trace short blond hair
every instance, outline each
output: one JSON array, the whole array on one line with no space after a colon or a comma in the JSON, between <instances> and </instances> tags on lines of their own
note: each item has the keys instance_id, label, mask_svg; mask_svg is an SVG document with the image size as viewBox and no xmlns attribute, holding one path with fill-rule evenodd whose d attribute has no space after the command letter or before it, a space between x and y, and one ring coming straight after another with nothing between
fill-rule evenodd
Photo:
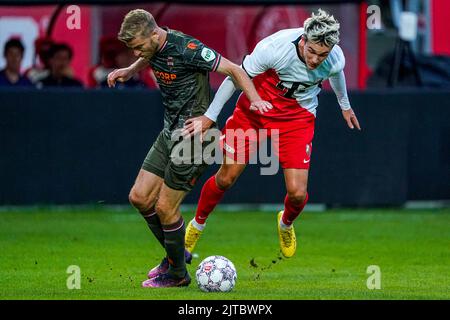
<instances>
[{"instance_id":1,"label":"short blond hair","mask_svg":"<svg viewBox=\"0 0 450 320\"><path fill-rule=\"evenodd\" d=\"M156 22L154 18L148 11L141 9L135 9L129 12L128 12L123 21L120 30L118 34L118 39L123 42L128 43L138 36L148 36L157 26Z\"/></svg>"},{"instance_id":2,"label":"short blond hair","mask_svg":"<svg viewBox=\"0 0 450 320\"><path fill-rule=\"evenodd\" d=\"M338 21L331 15L325 11L321 9L319 9L317 14L312 13L311 17L305 20L304 25L304 32L308 40L312 42L317 43L324 45L328 47L332 47L339 42L339 34L340 25Z\"/></svg>"}]
</instances>

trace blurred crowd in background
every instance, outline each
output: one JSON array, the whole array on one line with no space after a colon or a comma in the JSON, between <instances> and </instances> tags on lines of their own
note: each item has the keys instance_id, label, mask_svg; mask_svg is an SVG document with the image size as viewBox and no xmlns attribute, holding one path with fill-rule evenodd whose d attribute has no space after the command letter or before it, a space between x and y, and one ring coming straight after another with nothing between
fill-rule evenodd
<instances>
[{"instance_id":1,"label":"blurred crowd in background","mask_svg":"<svg viewBox=\"0 0 450 320\"><path fill-rule=\"evenodd\" d=\"M106 77L111 70L128 66L137 59L128 48L116 38L123 16L130 10L141 7L152 13L159 25L178 30L195 37L235 63L240 64L244 56L252 51L258 41L282 29L301 27L305 19L319 7L332 13L341 24L341 40L339 44L346 57L345 73L348 90L401 86L417 86L437 88L450 88L450 45L446 12L450 11L450 0L368 0L359 2L355 1L294 5L192 5L164 2L99 6L90 5L78 6L81 20L79 28L71 29L66 26L71 16L68 6L60 5L0 7L0 66L0 86L39 88L59 86L66 87L101 88L106 86ZM116 85L117 88L158 88L150 67L132 79ZM413 13L416 20L414 24L415 36L407 41L400 41L401 19L404 13ZM223 81L223 75L210 73L210 83L213 89L217 89ZM331 89L325 81L323 89Z\"/></svg>"},{"instance_id":2,"label":"blurred crowd in background","mask_svg":"<svg viewBox=\"0 0 450 320\"><path fill-rule=\"evenodd\" d=\"M73 56L73 49L67 43L57 42L47 37L42 37L35 40L35 55L33 65L22 73L22 61L24 56L25 48L20 38L11 38L4 44L3 54L5 61L5 66L0 72L0 86L19 87L34 87L38 88L53 87L76 87L99 88L107 86L106 80L108 73L117 68L122 68L131 65L136 59L131 51L121 42L117 39L112 37L104 37L100 40L98 64L91 66L88 73L88 82L85 84L75 76L71 63ZM157 85L151 69L146 69L125 83L118 83L117 87L150 88L155 88Z\"/></svg>"}]
</instances>

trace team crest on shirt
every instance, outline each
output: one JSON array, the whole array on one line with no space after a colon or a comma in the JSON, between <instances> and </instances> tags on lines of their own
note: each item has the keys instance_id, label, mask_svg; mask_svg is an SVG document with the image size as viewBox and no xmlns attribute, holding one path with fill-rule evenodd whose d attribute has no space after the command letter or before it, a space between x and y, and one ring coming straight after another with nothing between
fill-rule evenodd
<instances>
[{"instance_id":1,"label":"team crest on shirt","mask_svg":"<svg viewBox=\"0 0 450 320\"><path fill-rule=\"evenodd\" d=\"M189 42L191 43L188 43L187 48L193 50L195 50L197 48L197 44L193 42Z\"/></svg>"},{"instance_id":2,"label":"team crest on shirt","mask_svg":"<svg viewBox=\"0 0 450 320\"><path fill-rule=\"evenodd\" d=\"M210 49L205 47L205 48L202 49L201 54L201 55L206 62L209 62L215 59L216 56L214 52Z\"/></svg>"}]
</instances>

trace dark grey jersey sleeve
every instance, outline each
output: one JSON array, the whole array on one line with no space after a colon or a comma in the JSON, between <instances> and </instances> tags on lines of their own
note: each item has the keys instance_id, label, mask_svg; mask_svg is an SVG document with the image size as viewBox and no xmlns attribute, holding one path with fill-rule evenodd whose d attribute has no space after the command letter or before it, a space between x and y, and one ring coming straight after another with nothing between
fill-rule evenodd
<instances>
[{"instance_id":1,"label":"dark grey jersey sleeve","mask_svg":"<svg viewBox=\"0 0 450 320\"><path fill-rule=\"evenodd\" d=\"M191 40L186 46L183 53L183 57L185 64L195 69L206 71L216 71L220 63L221 55L214 50L208 47L201 42L197 40Z\"/></svg>"}]
</instances>

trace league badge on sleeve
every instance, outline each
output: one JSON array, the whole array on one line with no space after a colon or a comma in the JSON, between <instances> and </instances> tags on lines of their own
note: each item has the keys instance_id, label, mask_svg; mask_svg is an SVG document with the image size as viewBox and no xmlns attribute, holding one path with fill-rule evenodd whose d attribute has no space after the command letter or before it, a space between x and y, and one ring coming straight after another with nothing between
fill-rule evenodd
<instances>
[{"instance_id":1,"label":"league badge on sleeve","mask_svg":"<svg viewBox=\"0 0 450 320\"><path fill-rule=\"evenodd\" d=\"M209 62L215 59L216 57L215 53L210 49L205 47L205 48L202 49L201 54L201 55L206 62Z\"/></svg>"}]
</instances>

